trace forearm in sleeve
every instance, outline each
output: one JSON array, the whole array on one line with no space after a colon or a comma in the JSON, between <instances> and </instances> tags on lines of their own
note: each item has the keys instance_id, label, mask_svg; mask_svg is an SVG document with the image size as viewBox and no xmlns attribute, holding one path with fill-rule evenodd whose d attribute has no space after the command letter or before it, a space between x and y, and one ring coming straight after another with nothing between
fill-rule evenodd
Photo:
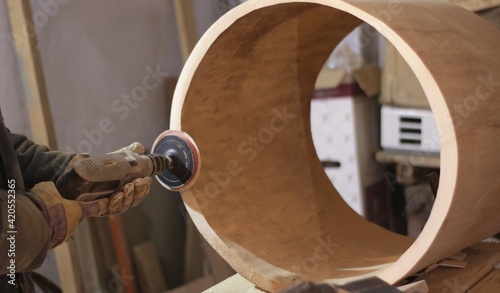
<instances>
[{"instance_id":1,"label":"forearm in sleeve","mask_svg":"<svg viewBox=\"0 0 500 293\"><path fill-rule=\"evenodd\" d=\"M29 271L38 267L43 263L51 240L52 233L48 223L46 207L37 196L29 192L25 193L18 191L14 194L5 190L0 190L0 227L1 231L0 242L0 275L9 273L12 268L12 259L14 259L15 272L20 272Z\"/></svg>"},{"instance_id":2,"label":"forearm in sleeve","mask_svg":"<svg viewBox=\"0 0 500 293\"><path fill-rule=\"evenodd\" d=\"M26 187L31 188L37 183L45 181L51 181L55 182L64 171L71 160L76 155L72 153L56 151L50 151L49 148L43 145L36 144L23 135L10 133L10 137L16 153L22 173Z\"/></svg>"}]
</instances>

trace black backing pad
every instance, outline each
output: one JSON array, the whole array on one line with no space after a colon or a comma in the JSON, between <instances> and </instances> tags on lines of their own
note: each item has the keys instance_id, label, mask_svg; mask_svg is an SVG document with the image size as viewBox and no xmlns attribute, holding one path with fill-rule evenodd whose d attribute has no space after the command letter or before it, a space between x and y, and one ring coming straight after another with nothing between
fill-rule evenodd
<instances>
[{"instance_id":1,"label":"black backing pad","mask_svg":"<svg viewBox=\"0 0 500 293\"><path fill-rule=\"evenodd\" d=\"M184 186L192 177L196 167L195 155L189 144L181 138L175 135L167 135L159 140L154 147L153 152L159 154L170 157L173 162L173 168L167 170L160 174L156 175L159 181L166 187L171 190L175 190Z\"/></svg>"}]
</instances>

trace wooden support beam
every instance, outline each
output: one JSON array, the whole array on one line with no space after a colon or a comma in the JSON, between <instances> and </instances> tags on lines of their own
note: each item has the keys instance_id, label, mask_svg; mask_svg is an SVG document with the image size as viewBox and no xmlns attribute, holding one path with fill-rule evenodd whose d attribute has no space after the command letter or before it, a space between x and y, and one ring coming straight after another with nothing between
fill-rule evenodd
<instances>
[{"instance_id":1,"label":"wooden support beam","mask_svg":"<svg viewBox=\"0 0 500 293\"><path fill-rule=\"evenodd\" d=\"M57 147L56 138L45 82L40 56L37 47L37 42L30 4L28 0L7 0L12 32L12 40L18 60L28 112L30 119L30 124L34 141L38 143L47 145L54 150Z\"/></svg>"},{"instance_id":2,"label":"wooden support beam","mask_svg":"<svg viewBox=\"0 0 500 293\"><path fill-rule=\"evenodd\" d=\"M124 292L129 293L133 293L137 292L136 276L133 269L132 260L126 237L125 231L123 225L122 219L120 215L112 215L108 217L111 229L115 250L118 258L119 264L120 273L122 278L124 288Z\"/></svg>"},{"instance_id":3,"label":"wooden support beam","mask_svg":"<svg viewBox=\"0 0 500 293\"><path fill-rule=\"evenodd\" d=\"M59 276L61 283L60 287L63 292L72 292L79 293L83 292L83 285L82 280L80 276L80 268L78 264L78 260L77 255L75 241L67 241L59 245L56 249L55 247L56 260Z\"/></svg>"},{"instance_id":4,"label":"wooden support beam","mask_svg":"<svg viewBox=\"0 0 500 293\"><path fill-rule=\"evenodd\" d=\"M164 292L167 288L159 260L156 247L153 242L146 242L141 244L140 244L133 247L133 257L138 279L138 284L141 293L149 293Z\"/></svg>"},{"instance_id":5,"label":"wooden support beam","mask_svg":"<svg viewBox=\"0 0 500 293\"><path fill-rule=\"evenodd\" d=\"M37 48L37 41L34 24L32 18L32 12L29 0L6 0L7 4L12 32L11 39L17 56L29 118L30 125L32 132L32 138L35 142L46 145L53 149L57 148L56 137L44 77L42 64L39 52ZM61 289L65 292L82 292L82 286L76 252L76 248L74 243L64 242L55 249L56 260L61 283Z\"/></svg>"},{"instance_id":6,"label":"wooden support beam","mask_svg":"<svg viewBox=\"0 0 500 293\"><path fill-rule=\"evenodd\" d=\"M174 0L174 4L176 17L179 36L181 48L181 52L185 62L199 39L199 35L197 31L192 2L191 0Z\"/></svg>"}]
</instances>

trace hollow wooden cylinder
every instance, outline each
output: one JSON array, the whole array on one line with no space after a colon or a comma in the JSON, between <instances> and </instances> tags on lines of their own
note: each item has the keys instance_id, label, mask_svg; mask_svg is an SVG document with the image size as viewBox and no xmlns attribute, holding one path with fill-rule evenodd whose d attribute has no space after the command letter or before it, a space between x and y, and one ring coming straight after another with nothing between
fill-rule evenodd
<instances>
[{"instance_id":1,"label":"hollow wooden cylinder","mask_svg":"<svg viewBox=\"0 0 500 293\"><path fill-rule=\"evenodd\" d=\"M435 1L344 1L314 0L307 1L262 0L248 2L229 12L208 30L191 55L181 75L174 97L170 128L185 131L196 141L201 153L201 173L195 185L182 195L191 216L201 233L235 270L261 288L272 291L301 280L341 283L374 275L393 283L445 257L500 231L500 98L500 32L480 18L462 8ZM325 174L315 152L310 133L310 101L317 75L329 55L342 38L363 22L370 24L390 41L409 64L424 88L438 125L441 148L441 171L438 194L430 217L421 235L415 240L391 233L364 220L345 204Z\"/></svg>"}]
</instances>

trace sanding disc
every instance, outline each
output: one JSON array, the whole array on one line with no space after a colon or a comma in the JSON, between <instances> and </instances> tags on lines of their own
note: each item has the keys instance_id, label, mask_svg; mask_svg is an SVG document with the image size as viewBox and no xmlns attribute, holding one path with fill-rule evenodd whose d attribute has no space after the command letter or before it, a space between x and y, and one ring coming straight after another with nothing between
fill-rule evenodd
<instances>
[{"instance_id":1,"label":"sanding disc","mask_svg":"<svg viewBox=\"0 0 500 293\"><path fill-rule=\"evenodd\" d=\"M200 160L199 151L193 139L187 134L181 131L167 130L158 136L153 145L152 152L158 154L169 157L173 162L172 167L166 170L160 174L156 175L157 180L166 188L173 191L184 191L191 187L194 183L199 174L200 164Z\"/></svg>"}]
</instances>

